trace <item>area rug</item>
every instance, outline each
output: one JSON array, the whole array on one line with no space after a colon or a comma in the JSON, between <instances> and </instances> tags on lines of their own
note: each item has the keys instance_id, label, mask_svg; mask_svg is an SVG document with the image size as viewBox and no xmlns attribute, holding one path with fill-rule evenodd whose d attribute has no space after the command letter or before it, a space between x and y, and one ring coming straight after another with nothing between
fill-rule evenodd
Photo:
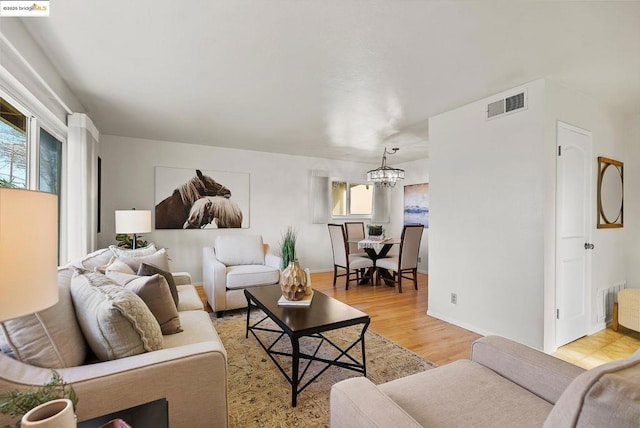
<instances>
[{"instance_id":1,"label":"area rug","mask_svg":"<svg viewBox=\"0 0 640 428\"><path fill-rule=\"evenodd\" d=\"M327 427L329 420L329 397L331 386L335 383L348 378L362 375L353 371L337 367L330 367L298 395L297 407L291 408L291 387L277 367L251 334L245 339L246 311L225 314L223 318L212 317L213 323L228 353L228 379L229 423L231 427ZM368 330L365 336L367 376L373 383L378 384L436 367L418 355L372 331ZM362 326L342 328L325 335L339 345L350 345L359 335ZM318 339L304 339L300 341L301 352L312 353L318 343ZM308 379L324 367L320 363L312 362L304 379ZM276 344L278 350L290 350L290 341L286 336ZM331 346L322 346L319 353L325 357L333 357L337 351L331 350ZM254 310L251 316L252 323L264 317L263 312ZM361 350L359 344L349 353L360 360ZM282 361L290 374L291 359L283 357ZM260 337L269 340L271 333L262 333ZM271 321L266 320L267 326L276 327Z\"/></svg>"}]
</instances>

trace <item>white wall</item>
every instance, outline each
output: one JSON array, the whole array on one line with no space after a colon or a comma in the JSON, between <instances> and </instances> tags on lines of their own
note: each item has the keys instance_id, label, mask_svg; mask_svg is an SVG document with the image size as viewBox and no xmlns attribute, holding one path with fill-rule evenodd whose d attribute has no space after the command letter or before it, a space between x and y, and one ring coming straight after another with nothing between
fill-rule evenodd
<instances>
[{"instance_id":1,"label":"white wall","mask_svg":"<svg viewBox=\"0 0 640 428\"><path fill-rule=\"evenodd\" d=\"M102 135L100 143L100 155L102 159L102 222L98 242L100 247L115 244L114 213L115 209L154 209L155 166L166 166L184 168L197 168L216 171L246 172L250 174L250 228L241 230L155 230L143 237L169 249L172 270L184 270L191 273L195 281L200 282L202 275L202 247L212 245L216 236L223 233L261 234L267 243L277 246L283 233L290 224L299 231L297 249L301 265L316 271L329 271L333 267L330 243L326 224L310 224L308 192L310 169L328 170L332 177L361 180L372 165L362 163L221 148L214 147ZM395 192L402 192L402 187L398 186Z\"/></svg>"},{"instance_id":2,"label":"white wall","mask_svg":"<svg viewBox=\"0 0 640 428\"><path fill-rule=\"evenodd\" d=\"M525 85L529 102L527 110L489 121L484 120L487 103L522 89L516 88L433 118L430 123L431 136L430 159L431 188L430 273L429 314L484 334L499 334L550 352L555 349L555 204L556 130L558 120L592 132L594 172L592 179L593 221L592 286L589 297L590 311L589 334L605 327L597 322L596 291L626 279L626 257L628 242L630 216L638 212L638 204L628 207L625 199L625 229L596 229L596 212L597 156L604 156L624 161L626 151L634 152L633 162L640 163L640 153L630 140L638 141L640 130L630 131L622 115L553 81L538 80ZM450 304L451 292L458 293L458 305ZM634 174L634 186L640 186L640 176ZM629 195L628 178L624 194ZM640 246L635 253L640 256Z\"/></svg>"},{"instance_id":3,"label":"white wall","mask_svg":"<svg viewBox=\"0 0 640 428\"><path fill-rule=\"evenodd\" d=\"M429 305L428 314L484 334L495 333L538 348L542 346L543 258L543 179L540 169L543 162L543 120L544 82L537 81L523 87L457 109L430 119L430 140L431 212L429 266ZM529 109L491 120L486 120L487 103L527 88ZM450 293L457 293L458 304L450 303Z\"/></svg>"},{"instance_id":4,"label":"white wall","mask_svg":"<svg viewBox=\"0 0 640 428\"><path fill-rule=\"evenodd\" d=\"M590 306L589 335L606 327L597 321L597 289L607 288L626 279L626 237L629 233L629 222L633 223L633 215L630 215L626 202L635 198L625 199L625 228L611 229L597 229L597 187L598 155L625 162L625 175L634 174L634 167L626 164L627 130L624 116L607 106L601 104L589 97L571 90L552 80L546 80L545 140L555 147L556 142L557 122L560 121L591 132L592 140L593 171L591 184L592 192L592 242L595 246L591 254L591 288L588 300ZM555 288L553 278L555 270L555 192L548 199L546 214L547 218L546 226L545 291L545 350L551 351L555 349ZM625 177L625 196L634 196L629 191L627 178ZM555 182L555 167L549 175L552 187Z\"/></svg>"},{"instance_id":5,"label":"white wall","mask_svg":"<svg viewBox=\"0 0 640 428\"><path fill-rule=\"evenodd\" d=\"M629 287L640 288L640 166L640 114L627 118L624 124L625 133L623 138L625 143L624 170L624 229L627 230L624 248L625 252L625 264L627 275L627 283Z\"/></svg>"}]
</instances>

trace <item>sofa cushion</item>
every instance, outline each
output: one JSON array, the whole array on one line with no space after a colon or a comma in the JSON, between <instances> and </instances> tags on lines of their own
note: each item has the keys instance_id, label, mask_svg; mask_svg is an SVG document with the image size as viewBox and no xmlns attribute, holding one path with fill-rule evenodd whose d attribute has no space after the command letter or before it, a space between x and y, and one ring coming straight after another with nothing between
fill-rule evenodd
<instances>
[{"instance_id":1,"label":"sofa cushion","mask_svg":"<svg viewBox=\"0 0 640 428\"><path fill-rule=\"evenodd\" d=\"M178 311L204 310L204 306L203 302L194 286L190 284L186 284L182 285L178 285L176 286L179 296Z\"/></svg>"},{"instance_id":2,"label":"sofa cushion","mask_svg":"<svg viewBox=\"0 0 640 428\"><path fill-rule=\"evenodd\" d=\"M172 298L177 309L179 302L179 297L175 282L172 274L168 270L164 270L151 264L146 263L142 263L137 271L137 275L146 276L158 274L162 275L165 279L169 287Z\"/></svg>"},{"instance_id":3,"label":"sofa cushion","mask_svg":"<svg viewBox=\"0 0 640 428\"><path fill-rule=\"evenodd\" d=\"M402 378L380 385L380 389L424 427L445 427L450 428L476 426L474 427L540 427L551 410L551 404L497 374L491 370L477 363L467 360L460 360L437 368Z\"/></svg>"},{"instance_id":4,"label":"sofa cushion","mask_svg":"<svg viewBox=\"0 0 640 428\"><path fill-rule=\"evenodd\" d=\"M111 360L161 349L163 342L161 329L157 321L145 303L135 293L120 286L104 275L94 272L78 270L71 281L71 292L79 324L91 349L100 360Z\"/></svg>"},{"instance_id":5,"label":"sofa cushion","mask_svg":"<svg viewBox=\"0 0 640 428\"><path fill-rule=\"evenodd\" d=\"M158 251L154 243L150 243L150 244L144 247L133 249L119 247L115 245L110 245L109 248L112 252L115 257L138 257L151 255Z\"/></svg>"},{"instance_id":6,"label":"sofa cushion","mask_svg":"<svg viewBox=\"0 0 640 428\"><path fill-rule=\"evenodd\" d=\"M119 257L120 260L128 265L136 272L137 272L141 265L145 263L155 266L165 271L170 271L168 257L166 249L161 249L151 255L135 257L131 257L125 256Z\"/></svg>"},{"instance_id":7,"label":"sofa cushion","mask_svg":"<svg viewBox=\"0 0 640 428\"><path fill-rule=\"evenodd\" d=\"M107 273L107 276L112 279L120 285L133 292L140 297L149 308L159 324L163 335L175 334L182 331L177 310L168 285L164 277L158 274L147 276L139 276L113 271Z\"/></svg>"},{"instance_id":8,"label":"sofa cushion","mask_svg":"<svg viewBox=\"0 0 640 428\"><path fill-rule=\"evenodd\" d=\"M40 367L53 369L79 366L83 364L86 358L87 346L76 319L69 287L69 269L60 269L59 274L59 301L51 307L39 312L0 323L0 351L24 363Z\"/></svg>"},{"instance_id":9,"label":"sofa cushion","mask_svg":"<svg viewBox=\"0 0 640 428\"><path fill-rule=\"evenodd\" d=\"M280 276L280 272L278 269L264 265L237 265L235 266L228 266L226 269L226 287L229 289L234 289L245 288L249 286L253 286L273 284L279 282Z\"/></svg>"},{"instance_id":10,"label":"sofa cushion","mask_svg":"<svg viewBox=\"0 0 640 428\"><path fill-rule=\"evenodd\" d=\"M222 263L227 266L234 265L250 265L255 264L260 265L264 265L264 247L261 235L221 235L216 238L214 248L216 258Z\"/></svg>"},{"instance_id":11,"label":"sofa cushion","mask_svg":"<svg viewBox=\"0 0 640 428\"><path fill-rule=\"evenodd\" d=\"M209 312L198 310L192 311L184 311L179 313L180 319L184 332L178 335L164 336L164 348L170 348L210 341L221 341L212 323Z\"/></svg>"},{"instance_id":12,"label":"sofa cushion","mask_svg":"<svg viewBox=\"0 0 640 428\"><path fill-rule=\"evenodd\" d=\"M640 360L633 358L609 363L596 367L583 373L577 377L562 394L545 422L544 427L554 428L573 427L597 427L602 426L629 427L640 427Z\"/></svg>"}]
</instances>

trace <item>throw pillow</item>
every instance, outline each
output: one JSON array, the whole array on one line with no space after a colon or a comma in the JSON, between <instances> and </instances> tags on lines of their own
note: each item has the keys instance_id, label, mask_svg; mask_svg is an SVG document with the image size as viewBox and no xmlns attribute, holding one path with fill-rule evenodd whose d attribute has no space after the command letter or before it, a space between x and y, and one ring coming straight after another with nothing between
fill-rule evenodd
<instances>
[{"instance_id":1,"label":"throw pillow","mask_svg":"<svg viewBox=\"0 0 640 428\"><path fill-rule=\"evenodd\" d=\"M98 359L103 361L116 359L161 349L163 342L161 329L157 321L143 300L134 293L118 285L112 280L99 273L81 270L77 270L71 282L71 294L75 308L77 318L86 340Z\"/></svg>"},{"instance_id":2,"label":"throw pillow","mask_svg":"<svg viewBox=\"0 0 640 428\"><path fill-rule=\"evenodd\" d=\"M108 248L104 248L95 251L87 255L80 259L70 262L69 266L83 269L92 270L101 266L104 266L108 264L113 254Z\"/></svg>"},{"instance_id":3,"label":"throw pillow","mask_svg":"<svg viewBox=\"0 0 640 428\"><path fill-rule=\"evenodd\" d=\"M143 262L157 267L165 271L170 271L168 257L166 249L161 249L151 255L136 257L131 257L125 256L119 257L120 260L128 265L132 268L134 272L137 272Z\"/></svg>"},{"instance_id":4,"label":"throw pillow","mask_svg":"<svg viewBox=\"0 0 640 428\"><path fill-rule=\"evenodd\" d=\"M128 265L122 261L115 257L113 257L111 262L104 268L104 273L108 274L111 272L118 272L133 275L135 275L135 271Z\"/></svg>"},{"instance_id":5,"label":"throw pillow","mask_svg":"<svg viewBox=\"0 0 640 428\"><path fill-rule=\"evenodd\" d=\"M125 288L132 291L141 298L149 308L161 327L163 335L168 335L182 332L179 315L166 280L162 275L157 274L149 276L141 276L113 271L109 271L106 275Z\"/></svg>"},{"instance_id":6,"label":"throw pillow","mask_svg":"<svg viewBox=\"0 0 640 428\"><path fill-rule=\"evenodd\" d=\"M144 247L133 249L119 247L115 245L110 245L109 248L112 252L114 256L119 257L138 257L150 255L154 254L157 250L157 249L154 243L150 243L150 244Z\"/></svg>"},{"instance_id":7,"label":"throw pillow","mask_svg":"<svg viewBox=\"0 0 640 428\"><path fill-rule=\"evenodd\" d=\"M73 305L68 284L60 280L59 290L59 301L51 307L36 313L17 318L0 323L0 351L22 362L39 367L56 369L79 366L84 363L87 353L87 346L75 316ZM67 274L66 270L59 270L59 276Z\"/></svg>"},{"instance_id":8,"label":"throw pillow","mask_svg":"<svg viewBox=\"0 0 640 428\"><path fill-rule=\"evenodd\" d=\"M179 297L176 285L172 274L166 270L161 269L153 265L145 263L142 263L138 269L137 274L141 276L146 276L158 274L162 275L165 279L168 285L174 302L177 309L179 301Z\"/></svg>"}]
</instances>

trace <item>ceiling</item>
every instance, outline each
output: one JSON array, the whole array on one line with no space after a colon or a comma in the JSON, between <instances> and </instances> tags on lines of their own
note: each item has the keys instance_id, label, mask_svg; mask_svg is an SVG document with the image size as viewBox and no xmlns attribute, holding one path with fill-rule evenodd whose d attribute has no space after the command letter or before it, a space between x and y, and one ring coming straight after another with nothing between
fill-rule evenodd
<instances>
[{"instance_id":1,"label":"ceiling","mask_svg":"<svg viewBox=\"0 0 640 428\"><path fill-rule=\"evenodd\" d=\"M68 0L52 2L50 18L27 18L22 21L72 89L102 134L115 135L367 162L379 162L385 145L402 148L388 163L428 157L428 118L454 108L538 78L550 78L598 100L624 114L640 114L640 1L515 1L299 0L195 0L187 2L148 0L113 0L107 1Z\"/></svg>"}]
</instances>

